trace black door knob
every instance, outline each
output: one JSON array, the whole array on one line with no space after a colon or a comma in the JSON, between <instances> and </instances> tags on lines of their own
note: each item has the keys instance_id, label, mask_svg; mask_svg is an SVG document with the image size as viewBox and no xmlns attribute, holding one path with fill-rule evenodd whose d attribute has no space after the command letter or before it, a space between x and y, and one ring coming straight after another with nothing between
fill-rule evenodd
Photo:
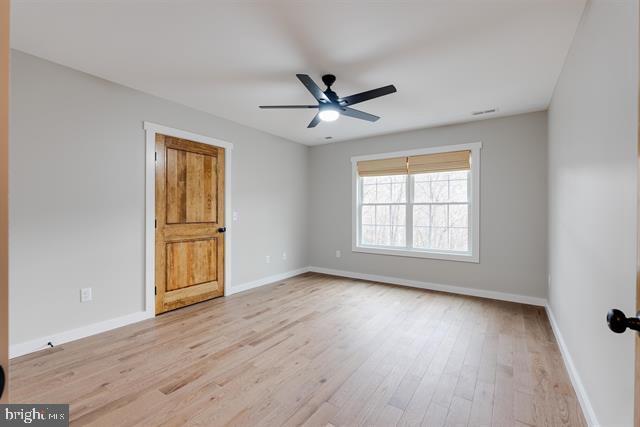
<instances>
[{"instance_id":1,"label":"black door knob","mask_svg":"<svg viewBox=\"0 0 640 427\"><path fill-rule=\"evenodd\" d=\"M615 309L610 309L607 315L607 322L610 330L616 333L621 333L625 332L627 328L632 329L636 331L640 331L640 318L636 317L627 317L621 310Z\"/></svg>"},{"instance_id":2,"label":"black door knob","mask_svg":"<svg viewBox=\"0 0 640 427\"><path fill-rule=\"evenodd\" d=\"M216 230L220 233L222 233L226 232L226 227L221 227Z\"/></svg>"},{"instance_id":3,"label":"black door knob","mask_svg":"<svg viewBox=\"0 0 640 427\"><path fill-rule=\"evenodd\" d=\"M2 396L4 391L5 385L5 374L4 369L0 364L0 399Z\"/></svg>"}]
</instances>

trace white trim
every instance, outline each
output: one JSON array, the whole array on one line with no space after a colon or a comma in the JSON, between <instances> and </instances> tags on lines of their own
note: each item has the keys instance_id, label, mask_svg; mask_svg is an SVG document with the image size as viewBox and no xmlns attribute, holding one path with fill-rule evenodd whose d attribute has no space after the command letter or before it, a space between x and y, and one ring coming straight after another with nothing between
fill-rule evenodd
<instances>
[{"instance_id":1,"label":"white trim","mask_svg":"<svg viewBox=\"0 0 640 427\"><path fill-rule=\"evenodd\" d=\"M382 247L360 246L352 247L352 252L387 255L408 257L436 259L443 260L479 263L478 259L470 254L440 252L434 251L428 251L404 249L404 248L397 249Z\"/></svg>"},{"instance_id":2,"label":"white trim","mask_svg":"<svg viewBox=\"0 0 640 427\"><path fill-rule=\"evenodd\" d=\"M540 306L546 306L546 300L542 298L492 291L403 279L394 277L375 275L310 266L274 275L239 285L226 287L226 296L231 295L280 281L308 272L313 272L331 275L410 287L473 296ZM16 344L10 346L10 358L16 357L47 348L47 341L57 345L104 332L154 317L156 312L139 312L95 323L90 325ZM565 358L566 347L558 331L553 316L549 314L550 320L572 379L575 388L579 398L586 395L580 381L574 383L575 369L569 359ZM587 413L584 405L583 410Z\"/></svg>"},{"instance_id":3,"label":"white trim","mask_svg":"<svg viewBox=\"0 0 640 427\"><path fill-rule=\"evenodd\" d=\"M418 149L351 157L352 167L352 252L420 258L479 263L480 241L480 175L482 142L474 142L473 143L450 145ZM374 160L395 157L402 157L458 151L471 150L471 185L469 203L471 209L470 216L470 245L471 249L469 253L456 252L450 253L440 251L416 250L409 247L397 249L382 247L359 246L360 238L359 234L360 230L359 223L360 212L359 195L361 186L357 170L357 161ZM407 183L407 194L409 194L411 184Z\"/></svg>"},{"instance_id":4,"label":"white trim","mask_svg":"<svg viewBox=\"0 0 640 427\"><path fill-rule=\"evenodd\" d=\"M55 346L70 342L132 324L155 317L155 309L152 312L142 311L119 317L102 321L70 330L45 336L21 343L10 345L10 359L48 348L47 342L51 342ZM290 278L310 271L308 267L304 267L296 270L270 276L236 286L230 286L225 288L225 296L234 294Z\"/></svg>"},{"instance_id":5,"label":"white trim","mask_svg":"<svg viewBox=\"0 0 640 427\"><path fill-rule=\"evenodd\" d=\"M262 278L254 281L248 282L230 287L227 296L246 291L252 289L270 284L303 274L309 271L309 267L304 267L299 269L286 272Z\"/></svg>"},{"instance_id":6,"label":"white trim","mask_svg":"<svg viewBox=\"0 0 640 427\"><path fill-rule=\"evenodd\" d=\"M394 277L369 274L311 266L308 271L319 273L363 280L377 282L386 283L403 286L437 291L492 299L520 303L544 307L546 304L546 299L537 297L479 289L461 287L457 286L418 281L405 279Z\"/></svg>"},{"instance_id":7,"label":"white trim","mask_svg":"<svg viewBox=\"0 0 640 427\"><path fill-rule=\"evenodd\" d=\"M151 317L145 311L139 312L95 323L74 329L46 336L21 343L10 345L10 358L13 358L44 349L48 347L47 343L50 342L55 346L111 330L141 321Z\"/></svg>"},{"instance_id":8,"label":"white trim","mask_svg":"<svg viewBox=\"0 0 640 427\"><path fill-rule=\"evenodd\" d=\"M146 134L146 170L145 175L146 179L145 192L145 312L151 317L155 316L155 181L155 137L156 133L190 140L210 145L221 147L225 149L225 225L230 224L232 216L232 202L231 198L232 178L232 156L233 144L228 142L178 129L144 121L144 127ZM232 227L227 226L225 238L225 266L224 282L225 295L227 295L231 282L231 255Z\"/></svg>"},{"instance_id":9,"label":"white trim","mask_svg":"<svg viewBox=\"0 0 640 427\"><path fill-rule=\"evenodd\" d=\"M550 305L547 303L545 307L551 326L557 342L570 378L588 425L592 427L596 427L600 426L594 410L577 369L574 364L571 355L563 337Z\"/></svg>"},{"instance_id":10,"label":"white trim","mask_svg":"<svg viewBox=\"0 0 640 427\"><path fill-rule=\"evenodd\" d=\"M144 124L144 129L149 132L158 133L179 138L186 139L211 145L224 148L231 151L234 147L233 143L202 135L179 129L161 125L145 121Z\"/></svg>"}]
</instances>

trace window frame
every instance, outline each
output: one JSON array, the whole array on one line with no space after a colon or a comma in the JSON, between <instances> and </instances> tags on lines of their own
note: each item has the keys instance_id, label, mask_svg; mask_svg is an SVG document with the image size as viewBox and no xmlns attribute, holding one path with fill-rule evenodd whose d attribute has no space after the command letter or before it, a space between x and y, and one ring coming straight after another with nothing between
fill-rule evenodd
<instances>
[{"instance_id":1,"label":"window frame","mask_svg":"<svg viewBox=\"0 0 640 427\"><path fill-rule=\"evenodd\" d=\"M444 260L479 263L480 231L480 156L482 145L481 141L472 143L433 147L420 149L351 157L352 169L352 252ZM471 168L469 176L470 181L468 190L469 194L469 252L416 249L411 248L413 235L412 208L413 204L411 199L413 178L409 174L407 178L406 199L406 247L400 248L360 245L361 223L361 208L362 181L358 174L357 165L359 161L370 160L451 152L465 150L471 151Z\"/></svg>"}]
</instances>

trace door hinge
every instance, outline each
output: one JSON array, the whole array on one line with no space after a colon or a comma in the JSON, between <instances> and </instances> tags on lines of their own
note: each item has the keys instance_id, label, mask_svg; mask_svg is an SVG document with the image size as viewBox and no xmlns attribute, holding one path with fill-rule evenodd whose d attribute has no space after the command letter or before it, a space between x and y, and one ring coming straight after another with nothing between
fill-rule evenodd
<instances>
[{"instance_id":1,"label":"door hinge","mask_svg":"<svg viewBox=\"0 0 640 427\"><path fill-rule=\"evenodd\" d=\"M155 154L155 160L157 163L158 157L158 153L157 152L153 153Z\"/></svg>"},{"instance_id":2,"label":"door hinge","mask_svg":"<svg viewBox=\"0 0 640 427\"><path fill-rule=\"evenodd\" d=\"M157 219L155 219L154 222L154 228L157 228Z\"/></svg>"},{"instance_id":3,"label":"door hinge","mask_svg":"<svg viewBox=\"0 0 640 427\"><path fill-rule=\"evenodd\" d=\"M157 295L157 287L158 286L154 287L154 295Z\"/></svg>"}]
</instances>

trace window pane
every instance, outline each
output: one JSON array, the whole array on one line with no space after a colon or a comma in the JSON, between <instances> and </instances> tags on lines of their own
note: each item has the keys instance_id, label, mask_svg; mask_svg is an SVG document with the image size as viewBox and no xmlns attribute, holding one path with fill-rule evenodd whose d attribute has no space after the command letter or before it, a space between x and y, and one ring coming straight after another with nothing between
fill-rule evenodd
<instances>
[{"instance_id":1,"label":"window pane","mask_svg":"<svg viewBox=\"0 0 640 427\"><path fill-rule=\"evenodd\" d=\"M448 205L432 205L431 208L430 223L428 225L438 227L448 227Z\"/></svg>"},{"instance_id":2,"label":"window pane","mask_svg":"<svg viewBox=\"0 0 640 427\"><path fill-rule=\"evenodd\" d=\"M376 203L390 203L392 202L391 197L391 185L390 183L388 184L377 184L377 190Z\"/></svg>"},{"instance_id":3,"label":"window pane","mask_svg":"<svg viewBox=\"0 0 640 427\"><path fill-rule=\"evenodd\" d=\"M447 202L449 197L448 194L448 181L432 181L430 184L430 195L427 200L427 202Z\"/></svg>"},{"instance_id":4,"label":"window pane","mask_svg":"<svg viewBox=\"0 0 640 427\"><path fill-rule=\"evenodd\" d=\"M390 206L376 206L376 216L375 221L376 225L391 225L390 220Z\"/></svg>"},{"instance_id":5,"label":"window pane","mask_svg":"<svg viewBox=\"0 0 640 427\"><path fill-rule=\"evenodd\" d=\"M450 180L455 180L459 179L464 180L468 179L469 175L469 171L451 171L453 172L448 172L448 176Z\"/></svg>"},{"instance_id":6,"label":"window pane","mask_svg":"<svg viewBox=\"0 0 640 427\"><path fill-rule=\"evenodd\" d=\"M428 227L413 227L413 247L421 249L427 249L427 233Z\"/></svg>"},{"instance_id":7,"label":"window pane","mask_svg":"<svg viewBox=\"0 0 640 427\"><path fill-rule=\"evenodd\" d=\"M362 229L362 234L361 236L362 244L367 245L374 245L375 243L375 226L363 226Z\"/></svg>"},{"instance_id":8,"label":"window pane","mask_svg":"<svg viewBox=\"0 0 640 427\"><path fill-rule=\"evenodd\" d=\"M449 249L448 228L446 227L431 227L429 230L429 249L447 250Z\"/></svg>"},{"instance_id":9,"label":"window pane","mask_svg":"<svg viewBox=\"0 0 640 427\"><path fill-rule=\"evenodd\" d=\"M468 198L467 184L467 180L453 180L449 182L449 201L454 202L467 202Z\"/></svg>"},{"instance_id":10,"label":"window pane","mask_svg":"<svg viewBox=\"0 0 640 427\"><path fill-rule=\"evenodd\" d=\"M374 203L376 199L376 185L374 184L363 184L362 188L363 190L362 199L362 203Z\"/></svg>"},{"instance_id":11,"label":"window pane","mask_svg":"<svg viewBox=\"0 0 640 427\"><path fill-rule=\"evenodd\" d=\"M430 184L427 182L414 181L413 201L416 203L424 203L430 201L431 196L430 195Z\"/></svg>"},{"instance_id":12,"label":"window pane","mask_svg":"<svg viewBox=\"0 0 640 427\"><path fill-rule=\"evenodd\" d=\"M398 247L402 247L406 246L406 226L391 226L391 233L390 238L391 240L390 245Z\"/></svg>"},{"instance_id":13,"label":"window pane","mask_svg":"<svg viewBox=\"0 0 640 427\"><path fill-rule=\"evenodd\" d=\"M390 234L390 227L388 226L376 226L376 235L375 244L379 246L390 246L391 241Z\"/></svg>"},{"instance_id":14,"label":"window pane","mask_svg":"<svg viewBox=\"0 0 640 427\"><path fill-rule=\"evenodd\" d=\"M407 190L407 175L400 175L396 176L361 177L362 183L362 198L361 202L366 204L385 203L405 203Z\"/></svg>"},{"instance_id":15,"label":"window pane","mask_svg":"<svg viewBox=\"0 0 640 427\"><path fill-rule=\"evenodd\" d=\"M390 205L390 223L393 225L399 225L403 226L406 225L406 207L403 205Z\"/></svg>"},{"instance_id":16,"label":"window pane","mask_svg":"<svg viewBox=\"0 0 640 427\"><path fill-rule=\"evenodd\" d=\"M430 214L430 206L426 205L413 205L413 222L414 226L429 226L430 224L429 218Z\"/></svg>"},{"instance_id":17,"label":"window pane","mask_svg":"<svg viewBox=\"0 0 640 427\"><path fill-rule=\"evenodd\" d=\"M468 227L468 205L449 205L449 227Z\"/></svg>"},{"instance_id":18,"label":"window pane","mask_svg":"<svg viewBox=\"0 0 640 427\"><path fill-rule=\"evenodd\" d=\"M406 205L363 205L361 223L362 228L361 237L361 244L365 245L406 247Z\"/></svg>"},{"instance_id":19,"label":"window pane","mask_svg":"<svg viewBox=\"0 0 640 427\"><path fill-rule=\"evenodd\" d=\"M363 185L375 185L377 177L370 177L366 176L368 177L361 177Z\"/></svg>"},{"instance_id":20,"label":"window pane","mask_svg":"<svg viewBox=\"0 0 640 427\"><path fill-rule=\"evenodd\" d=\"M415 174L412 179L413 185L414 203L436 203L459 202L468 202L468 193L469 171L455 171L453 172L445 172L422 174Z\"/></svg>"},{"instance_id":21,"label":"window pane","mask_svg":"<svg viewBox=\"0 0 640 427\"><path fill-rule=\"evenodd\" d=\"M406 200L406 184L404 183L393 183L391 189L392 187L392 191L391 202L394 203L404 203Z\"/></svg>"},{"instance_id":22,"label":"window pane","mask_svg":"<svg viewBox=\"0 0 640 427\"><path fill-rule=\"evenodd\" d=\"M375 206L362 206L362 213L361 224L366 225L374 225L375 223Z\"/></svg>"},{"instance_id":23,"label":"window pane","mask_svg":"<svg viewBox=\"0 0 640 427\"><path fill-rule=\"evenodd\" d=\"M468 228L450 228L450 249L457 251L468 251Z\"/></svg>"},{"instance_id":24,"label":"window pane","mask_svg":"<svg viewBox=\"0 0 640 427\"><path fill-rule=\"evenodd\" d=\"M468 245L469 236L468 221L468 213L469 209L468 205L446 204L442 205L437 204L433 205L413 205L413 247L417 249L434 250L459 251L467 252L469 248Z\"/></svg>"}]
</instances>

